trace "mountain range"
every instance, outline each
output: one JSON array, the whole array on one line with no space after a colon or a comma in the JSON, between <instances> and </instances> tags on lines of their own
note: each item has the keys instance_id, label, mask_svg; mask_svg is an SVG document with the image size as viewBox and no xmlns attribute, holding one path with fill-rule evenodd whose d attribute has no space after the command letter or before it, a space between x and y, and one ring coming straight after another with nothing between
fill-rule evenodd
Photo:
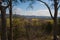
<instances>
[{"instance_id":1,"label":"mountain range","mask_svg":"<svg viewBox=\"0 0 60 40\"><path fill-rule=\"evenodd\" d=\"M23 15L13 14L13 19L14 17L19 18L28 18L29 19L34 18L45 19L51 19L51 17L49 16L29 16ZM9 17L9 14L6 14L6 17ZM0 16L1 18L1 14ZM58 18L60 18L59 16Z\"/></svg>"}]
</instances>

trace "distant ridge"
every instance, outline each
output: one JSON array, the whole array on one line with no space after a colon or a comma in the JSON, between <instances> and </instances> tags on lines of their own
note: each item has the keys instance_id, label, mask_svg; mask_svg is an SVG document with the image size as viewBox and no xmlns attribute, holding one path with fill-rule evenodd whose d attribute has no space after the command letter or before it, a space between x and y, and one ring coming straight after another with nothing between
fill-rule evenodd
<instances>
[{"instance_id":1,"label":"distant ridge","mask_svg":"<svg viewBox=\"0 0 60 40\"><path fill-rule=\"evenodd\" d=\"M29 16L23 15L13 14L13 19L14 17L18 18L22 18L20 17L25 18L31 19L34 18L45 19L51 19L51 17L49 16ZM9 16L9 14L6 14L7 19ZM1 14L0 16L1 18ZM60 18L59 16L58 18Z\"/></svg>"},{"instance_id":2,"label":"distant ridge","mask_svg":"<svg viewBox=\"0 0 60 40\"><path fill-rule=\"evenodd\" d=\"M51 17L47 16L29 16L21 15L25 18L29 18L27 19L34 18L45 19L51 19Z\"/></svg>"}]
</instances>

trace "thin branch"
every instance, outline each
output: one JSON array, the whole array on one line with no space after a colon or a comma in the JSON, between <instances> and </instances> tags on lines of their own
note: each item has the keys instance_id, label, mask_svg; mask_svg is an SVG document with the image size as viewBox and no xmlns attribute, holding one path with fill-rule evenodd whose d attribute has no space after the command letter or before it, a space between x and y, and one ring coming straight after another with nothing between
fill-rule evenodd
<instances>
[{"instance_id":1,"label":"thin branch","mask_svg":"<svg viewBox=\"0 0 60 40\"><path fill-rule=\"evenodd\" d=\"M60 4L58 7L59 10L60 6Z\"/></svg>"},{"instance_id":2,"label":"thin branch","mask_svg":"<svg viewBox=\"0 0 60 40\"><path fill-rule=\"evenodd\" d=\"M0 0L0 11L1 9L2 4L1 6L2 2L1 0Z\"/></svg>"},{"instance_id":3,"label":"thin branch","mask_svg":"<svg viewBox=\"0 0 60 40\"><path fill-rule=\"evenodd\" d=\"M46 5L46 6L48 9L52 19L54 19L54 16L53 18L51 10L48 4L47 3L40 0L39 1L41 2Z\"/></svg>"},{"instance_id":4,"label":"thin branch","mask_svg":"<svg viewBox=\"0 0 60 40\"><path fill-rule=\"evenodd\" d=\"M10 5L10 0L9 0L7 6L6 5L5 9L9 7Z\"/></svg>"},{"instance_id":5,"label":"thin branch","mask_svg":"<svg viewBox=\"0 0 60 40\"><path fill-rule=\"evenodd\" d=\"M9 3L5 8L5 9L9 7Z\"/></svg>"}]
</instances>

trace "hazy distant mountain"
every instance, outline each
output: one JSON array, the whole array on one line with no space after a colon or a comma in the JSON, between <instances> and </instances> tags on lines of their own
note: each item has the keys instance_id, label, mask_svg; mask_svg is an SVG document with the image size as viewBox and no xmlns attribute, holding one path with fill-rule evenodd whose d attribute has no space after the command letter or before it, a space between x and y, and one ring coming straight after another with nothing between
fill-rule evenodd
<instances>
[{"instance_id":1,"label":"hazy distant mountain","mask_svg":"<svg viewBox=\"0 0 60 40\"><path fill-rule=\"evenodd\" d=\"M51 19L51 17L47 16L24 16L24 15L21 17L28 18L34 18L45 19Z\"/></svg>"},{"instance_id":2,"label":"hazy distant mountain","mask_svg":"<svg viewBox=\"0 0 60 40\"><path fill-rule=\"evenodd\" d=\"M21 18L19 17L30 19L34 18L45 19L51 19L51 17L47 16L32 16L20 15L14 14L13 17L17 17Z\"/></svg>"},{"instance_id":3,"label":"hazy distant mountain","mask_svg":"<svg viewBox=\"0 0 60 40\"><path fill-rule=\"evenodd\" d=\"M23 17L21 18L29 18L27 19L34 18L45 19L51 19L51 17L49 16L27 16L23 15L13 14L13 17L19 18ZM9 14L6 14L6 17L9 17ZM1 18L1 14L0 16Z\"/></svg>"}]
</instances>

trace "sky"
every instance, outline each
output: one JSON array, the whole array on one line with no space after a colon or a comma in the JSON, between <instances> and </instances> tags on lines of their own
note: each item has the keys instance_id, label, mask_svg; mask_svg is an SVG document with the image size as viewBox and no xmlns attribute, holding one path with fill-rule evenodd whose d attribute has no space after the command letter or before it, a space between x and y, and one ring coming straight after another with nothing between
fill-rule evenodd
<instances>
[{"instance_id":1,"label":"sky","mask_svg":"<svg viewBox=\"0 0 60 40\"><path fill-rule=\"evenodd\" d=\"M30 2L22 3L18 3L17 5L13 6L13 14L25 15L30 16L50 16L49 12L47 8L43 3L36 1L36 2L32 4L33 8L29 7L29 4L32 2L28 1ZM49 5L50 7L51 5L51 3L53 3L47 0L42 0L48 3ZM51 6L52 16L54 12L54 11L52 7ZM60 13L58 10L58 16L60 16L59 12Z\"/></svg>"}]
</instances>

